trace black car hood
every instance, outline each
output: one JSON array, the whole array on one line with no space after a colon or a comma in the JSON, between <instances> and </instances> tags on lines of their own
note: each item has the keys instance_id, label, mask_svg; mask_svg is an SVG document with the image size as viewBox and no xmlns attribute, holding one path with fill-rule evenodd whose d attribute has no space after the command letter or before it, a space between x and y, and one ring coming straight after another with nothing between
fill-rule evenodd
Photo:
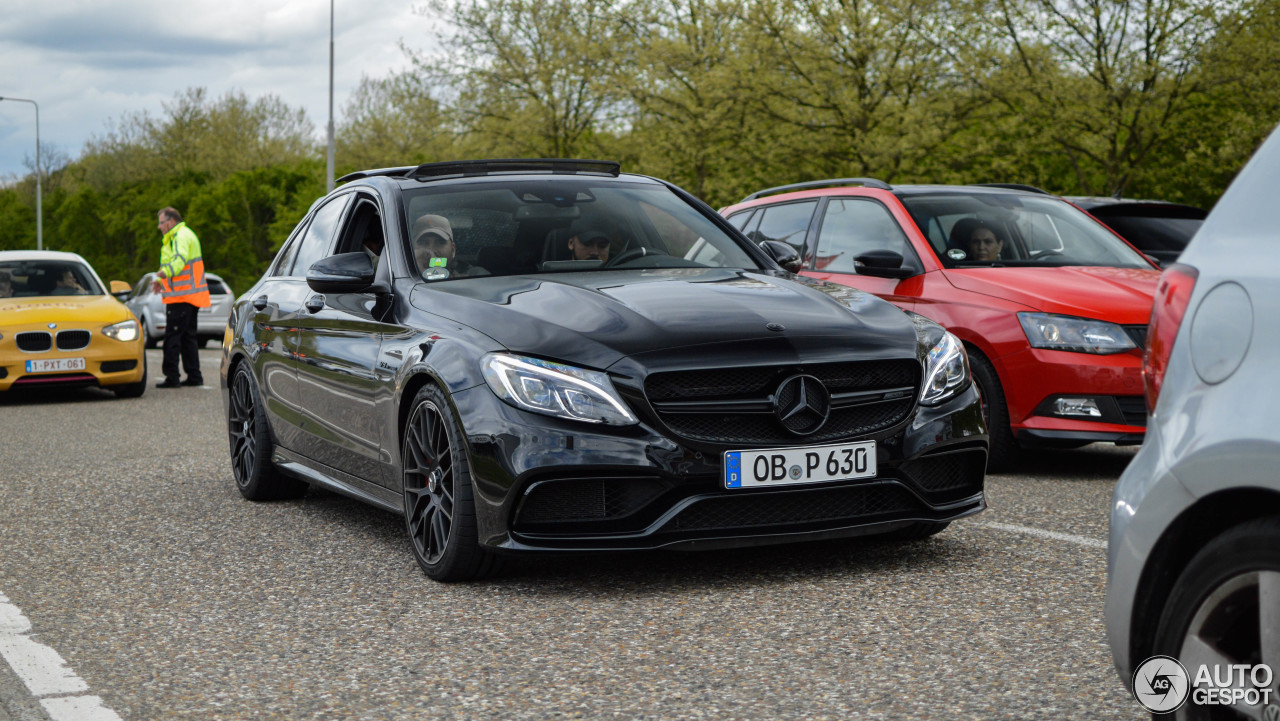
<instances>
[{"instance_id":1,"label":"black car hood","mask_svg":"<svg viewBox=\"0 0 1280 721\"><path fill-rule=\"evenodd\" d=\"M693 356L706 352L721 356L726 349L765 348L795 356L845 358L917 357L916 335L909 317L891 304L855 289L794 276L783 276L729 269L657 269L470 278L416 286L410 301L415 307L477 329L512 351L603 370L624 357L669 356L675 351Z\"/></svg>"}]
</instances>

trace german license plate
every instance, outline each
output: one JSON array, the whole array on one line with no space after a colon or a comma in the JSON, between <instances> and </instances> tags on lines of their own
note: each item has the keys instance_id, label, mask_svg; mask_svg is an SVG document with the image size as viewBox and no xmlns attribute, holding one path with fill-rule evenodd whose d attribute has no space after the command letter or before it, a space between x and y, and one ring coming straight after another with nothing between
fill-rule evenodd
<instances>
[{"instance_id":1,"label":"german license plate","mask_svg":"<svg viewBox=\"0 0 1280 721\"><path fill-rule=\"evenodd\" d=\"M736 451L726 452L724 456L724 483L726 488L776 487L873 477L877 474L875 441L793 448Z\"/></svg>"},{"instance_id":2,"label":"german license plate","mask_svg":"<svg viewBox=\"0 0 1280 721\"><path fill-rule=\"evenodd\" d=\"M65 358L30 360L26 361L25 367L27 373L57 372L86 370L86 360L82 358Z\"/></svg>"}]
</instances>

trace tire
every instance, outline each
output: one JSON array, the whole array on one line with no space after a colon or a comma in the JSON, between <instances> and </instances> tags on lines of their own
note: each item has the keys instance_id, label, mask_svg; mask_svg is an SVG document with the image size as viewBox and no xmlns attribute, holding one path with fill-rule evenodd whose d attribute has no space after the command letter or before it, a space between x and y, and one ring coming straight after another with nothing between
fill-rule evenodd
<instances>
[{"instance_id":1,"label":"tire","mask_svg":"<svg viewBox=\"0 0 1280 721\"><path fill-rule=\"evenodd\" d=\"M1195 555L1179 577L1162 611L1151 655L1168 655L1180 660L1190 674L1195 674L1201 663L1257 664L1266 663L1274 672L1280 669L1280 648L1263 649L1261 627L1280 618L1280 516L1246 522L1225 532L1208 543ZM1175 719L1209 719L1211 710L1235 718L1225 707L1201 706L1188 702L1175 712ZM1275 673L1272 683L1272 704L1280 690L1280 673ZM1241 712L1239 718L1255 716Z\"/></svg>"},{"instance_id":2,"label":"tire","mask_svg":"<svg viewBox=\"0 0 1280 721\"><path fill-rule=\"evenodd\" d=\"M228 427L230 450L234 478L242 497L254 501L263 501L296 498L304 494L308 487L307 483L284 475L271 462L271 436L255 380L248 364L243 362L237 368L229 388Z\"/></svg>"},{"instance_id":3,"label":"tire","mask_svg":"<svg viewBox=\"0 0 1280 721\"><path fill-rule=\"evenodd\" d=\"M140 397L145 393L148 383L148 369L146 356L144 348L143 359L143 371L141 380L135 383L116 386L110 388L118 398L136 398Z\"/></svg>"},{"instance_id":4,"label":"tire","mask_svg":"<svg viewBox=\"0 0 1280 721\"><path fill-rule=\"evenodd\" d=\"M1007 406L999 379L991 363L977 350L969 347L969 358L972 375L981 399L982 413L989 435L989 451L987 465L987 472L1000 472L1010 469L1015 463L1019 454L1019 448L1011 430Z\"/></svg>"},{"instance_id":5,"label":"tire","mask_svg":"<svg viewBox=\"0 0 1280 721\"><path fill-rule=\"evenodd\" d=\"M206 336L201 336L203 337L199 337L197 341L198 347L203 348L207 347L210 340L210 338Z\"/></svg>"},{"instance_id":6,"label":"tire","mask_svg":"<svg viewBox=\"0 0 1280 721\"><path fill-rule=\"evenodd\" d=\"M878 538L889 541L910 541L921 540L936 535L949 527L950 521L935 522L931 521L919 521L910 525L883 535Z\"/></svg>"},{"instance_id":7,"label":"tire","mask_svg":"<svg viewBox=\"0 0 1280 721\"><path fill-rule=\"evenodd\" d=\"M415 396L402 443L404 517L413 555L426 575L437 581L447 582L471 580L489 575L498 570L499 558L479 546L469 463L462 442L464 435L445 394L436 385L427 385Z\"/></svg>"},{"instance_id":8,"label":"tire","mask_svg":"<svg viewBox=\"0 0 1280 721\"><path fill-rule=\"evenodd\" d=\"M144 315L140 320L144 339L144 348L153 348L159 346L159 340L151 334L149 322Z\"/></svg>"}]
</instances>

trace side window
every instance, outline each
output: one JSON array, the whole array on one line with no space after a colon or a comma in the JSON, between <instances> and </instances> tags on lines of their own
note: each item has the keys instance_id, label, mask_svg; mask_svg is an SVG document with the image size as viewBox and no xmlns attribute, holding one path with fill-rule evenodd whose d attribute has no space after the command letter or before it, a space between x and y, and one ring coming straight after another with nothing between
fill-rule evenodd
<instances>
[{"instance_id":1,"label":"side window","mask_svg":"<svg viewBox=\"0 0 1280 721\"><path fill-rule=\"evenodd\" d=\"M810 258L805 248L805 241L809 225L817 205L817 200L766 207L761 213L761 219L749 237L757 243L767 240L784 242L795 248L807 267Z\"/></svg>"},{"instance_id":2,"label":"side window","mask_svg":"<svg viewBox=\"0 0 1280 721\"><path fill-rule=\"evenodd\" d=\"M135 298L142 295L149 287L153 277L148 273L138 282L133 291L131 298Z\"/></svg>"},{"instance_id":3,"label":"side window","mask_svg":"<svg viewBox=\"0 0 1280 721\"><path fill-rule=\"evenodd\" d=\"M270 276L277 277L288 276L302 239L305 235L306 220L305 219L286 241L269 273Z\"/></svg>"},{"instance_id":4,"label":"side window","mask_svg":"<svg viewBox=\"0 0 1280 721\"><path fill-rule=\"evenodd\" d=\"M732 225L739 230L742 230L754 209L749 209L730 215L727 219L730 223Z\"/></svg>"},{"instance_id":5,"label":"side window","mask_svg":"<svg viewBox=\"0 0 1280 721\"><path fill-rule=\"evenodd\" d=\"M846 198L830 198L825 212L819 236L815 268L829 272L856 273L854 258L863 253L873 250L889 250L904 256L904 266L919 267L918 260L905 235L886 207L873 200Z\"/></svg>"},{"instance_id":6,"label":"side window","mask_svg":"<svg viewBox=\"0 0 1280 721\"><path fill-rule=\"evenodd\" d=\"M358 252L367 247L380 254L385 242L383 226L377 204L373 198L362 194L357 196L356 204L345 225L339 242L334 253Z\"/></svg>"},{"instance_id":7,"label":"side window","mask_svg":"<svg viewBox=\"0 0 1280 721\"><path fill-rule=\"evenodd\" d=\"M326 203L318 209L304 235L297 244L298 248L289 275L294 276L304 276L312 264L329 255L332 247L336 226L352 196L345 194Z\"/></svg>"},{"instance_id":8,"label":"side window","mask_svg":"<svg viewBox=\"0 0 1280 721\"><path fill-rule=\"evenodd\" d=\"M228 291L225 285L221 281L214 279L207 279L207 284L211 295L227 295Z\"/></svg>"}]
</instances>

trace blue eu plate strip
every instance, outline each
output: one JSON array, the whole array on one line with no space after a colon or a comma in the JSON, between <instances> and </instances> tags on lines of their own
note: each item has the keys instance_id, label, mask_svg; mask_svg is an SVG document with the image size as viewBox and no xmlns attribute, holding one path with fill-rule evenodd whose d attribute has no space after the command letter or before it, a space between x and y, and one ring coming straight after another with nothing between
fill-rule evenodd
<instances>
[{"instance_id":1,"label":"blue eu plate strip","mask_svg":"<svg viewBox=\"0 0 1280 721\"><path fill-rule=\"evenodd\" d=\"M742 484L741 477L741 460L739 452L730 452L725 455L724 471L725 473L725 484L726 488L740 488Z\"/></svg>"}]
</instances>

